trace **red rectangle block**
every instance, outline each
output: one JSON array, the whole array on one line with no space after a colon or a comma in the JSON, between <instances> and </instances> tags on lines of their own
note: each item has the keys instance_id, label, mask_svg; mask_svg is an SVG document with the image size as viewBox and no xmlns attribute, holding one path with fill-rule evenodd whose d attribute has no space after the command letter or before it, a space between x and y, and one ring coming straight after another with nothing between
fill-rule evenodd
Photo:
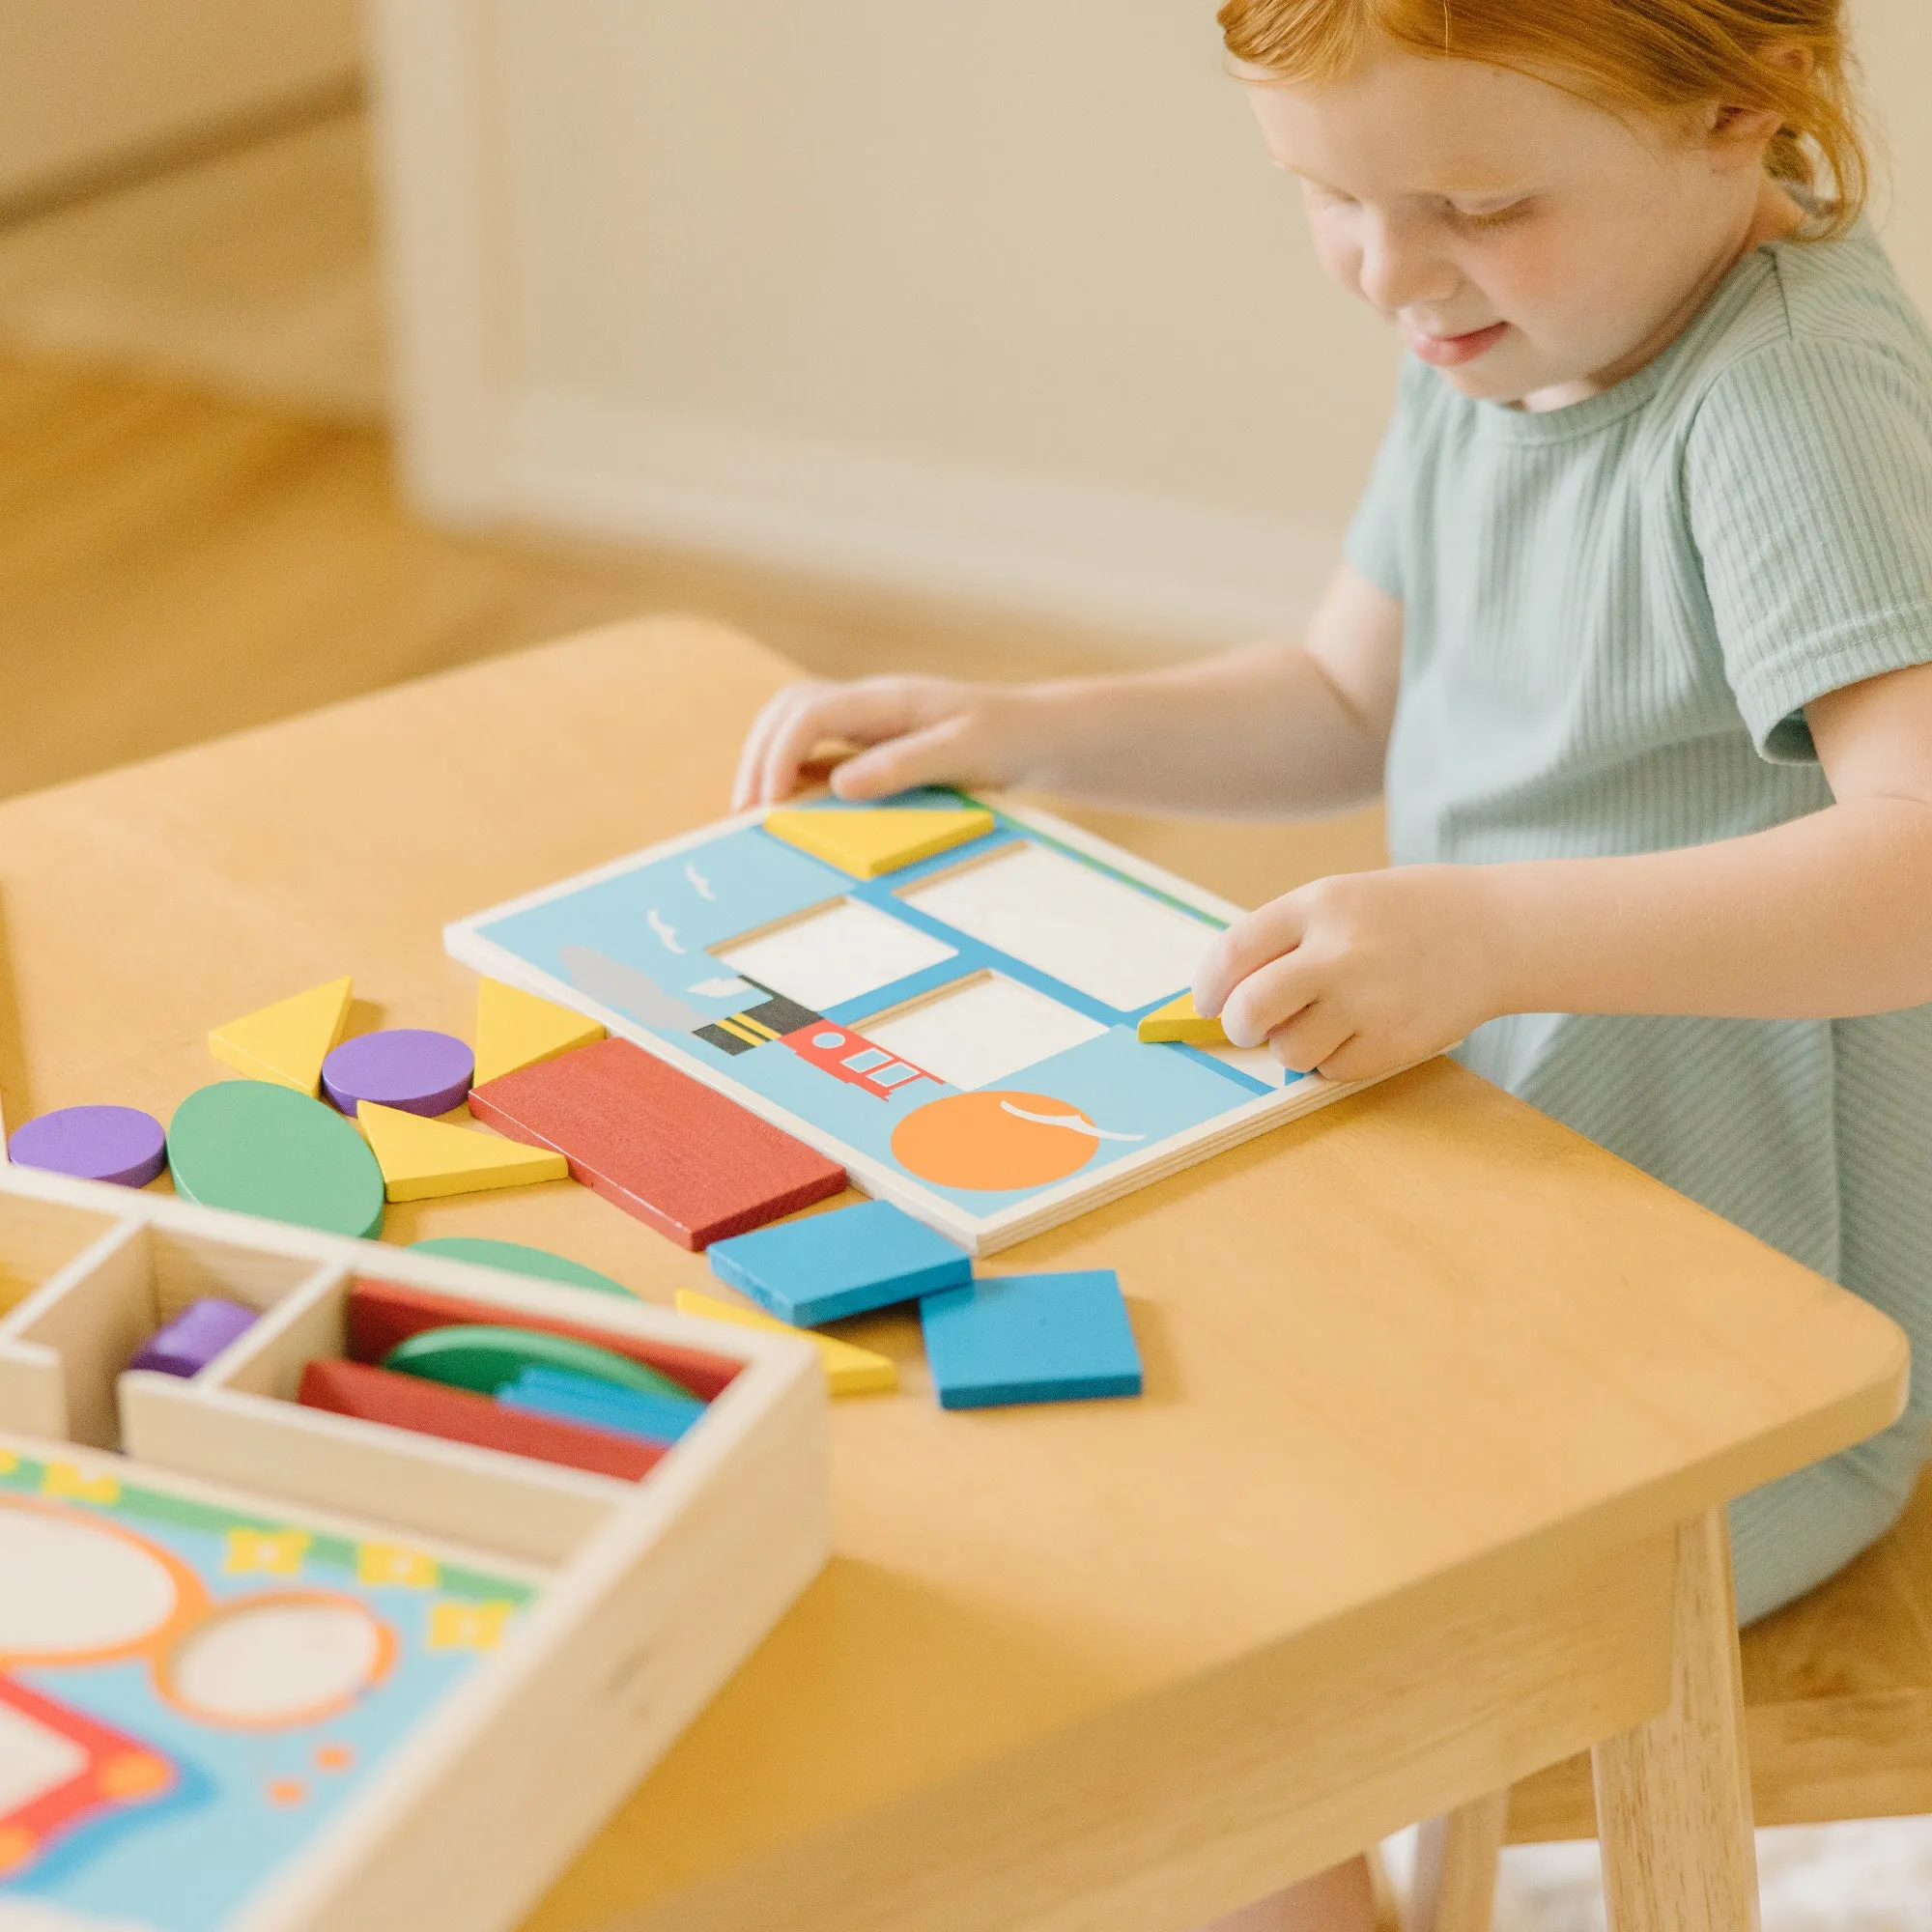
<instances>
[{"instance_id":1,"label":"red rectangle block","mask_svg":"<svg viewBox=\"0 0 1932 1932\"><path fill-rule=\"evenodd\" d=\"M377 1363L400 1343L428 1330L455 1325L481 1324L536 1330L567 1337L601 1347L661 1372L707 1403L731 1382L742 1365L727 1358L693 1349L478 1301L363 1278L353 1284L347 1313L348 1352L358 1362Z\"/></svg>"},{"instance_id":2,"label":"red rectangle block","mask_svg":"<svg viewBox=\"0 0 1932 1932\"><path fill-rule=\"evenodd\" d=\"M658 1444L507 1407L490 1397L354 1362L317 1359L305 1365L298 1396L303 1406L471 1445L630 1481L640 1479L668 1452Z\"/></svg>"},{"instance_id":3,"label":"red rectangle block","mask_svg":"<svg viewBox=\"0 0 1932 1932\"><path fill-rule=\"evenodd\" d=\"M470 1093L470 1113L508 1137L563 1152L575 1179L688 1249L697 1250L839 1192L847 1184L843 1168L732 1101L622 1038L613 1037L499 1077Z\"/></svg>"}]
</instances>

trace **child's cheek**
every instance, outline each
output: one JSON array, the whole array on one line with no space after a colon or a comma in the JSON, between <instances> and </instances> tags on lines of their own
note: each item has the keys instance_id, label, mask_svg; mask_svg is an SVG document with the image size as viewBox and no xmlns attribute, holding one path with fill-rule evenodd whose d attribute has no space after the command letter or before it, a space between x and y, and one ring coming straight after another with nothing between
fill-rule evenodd
<instances>
[{"instance_id":1,"label":"child's cheek","mask_svg":"<svg viewBox=\"0 0 1932 1932\"><path fill-rule=\"evenodd\" d=\"M1363 253L1358 237L1353 233L1351 224L1334 216L1316 216L1312 222L1312 236L1318 259L1326 273L1351 294L1360 294Z\"/></svg>"}]
</instances>

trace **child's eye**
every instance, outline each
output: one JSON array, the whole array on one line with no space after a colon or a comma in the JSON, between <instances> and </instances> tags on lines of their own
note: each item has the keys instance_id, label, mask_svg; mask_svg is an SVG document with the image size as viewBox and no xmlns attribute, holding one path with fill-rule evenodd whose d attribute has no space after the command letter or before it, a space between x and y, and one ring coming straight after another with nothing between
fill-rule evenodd
<instances>
[{"instance_id":1,"label":"child's eye","mask_svg":"<svg viewBox=\"0 0 1932 1932\"><path fill-rule=\"evenodd\" d=\"M1455 210L1454 214L1462 226L1480 231L1491 230L1504 227L1521 218L1529 210L1532 204L1528 197L1498 209L1476 211Z\"/></svg>"}]
</instances>

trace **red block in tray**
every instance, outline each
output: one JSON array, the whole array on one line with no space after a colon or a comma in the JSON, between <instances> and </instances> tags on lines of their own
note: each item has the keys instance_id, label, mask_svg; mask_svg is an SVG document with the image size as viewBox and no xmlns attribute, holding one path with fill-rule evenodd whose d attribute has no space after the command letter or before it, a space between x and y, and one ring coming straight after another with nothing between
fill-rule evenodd
<instances>
[{"instance_id":1,"label":"red block in tray","mask_svg":"<svg viewBox=\"0 0 1932 1932\"><path fill-rule=\"evenodd\" d=\"M617 1331L501 1306L360 1277L353 1284L347 1309L347 1351L358 1363L378 1363L394 1346L419 1333L452 1325L480 1324L518 1327L560 1335L598 1346L664 1373L707 1403L727 1386L742 1366L737 1361L675 1344L638 1338Z\"/></svg>"},{"instance_id":2,"label":"red block in tray","mask_svg":"<svg viewBox=\"0 0 1932 1932\"><path fill-rule=\"evenodd\" d=\"M512 1138L563 1152L575 1179L688 1249L697 1250L838 1192L847 1184L844 1169L734 1102L622 1038L612 1037L499 1077L470 1093L471 1115Z\"/></svg>"},{"instance_id":3,"label":"red block in tray","mask_svg":"<svg viewBox=\"0 0 1932 1932\"><path fill-rule=\"evenodd\" d=\"M668 1452L661 1445L509 1407L486 1396L352 1361L315 1359L305 1365L298 1398L305 1406L450 1440L632 1481L643 1477Z\"/></svg>"}]
</instances>

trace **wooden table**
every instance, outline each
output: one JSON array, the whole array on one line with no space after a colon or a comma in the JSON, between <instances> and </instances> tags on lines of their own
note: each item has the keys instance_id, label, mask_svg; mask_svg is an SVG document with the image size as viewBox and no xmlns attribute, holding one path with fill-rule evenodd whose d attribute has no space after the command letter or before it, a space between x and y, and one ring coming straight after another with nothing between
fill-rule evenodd
<instances>
[{"instance_id":1,"label":"wooden table","mask_svg":"<svg viewBox=\"0 0 1932 1932\"><path fill-rule=\"evenodd\" d=\"M838 1555L822 1578L534 1914L528 1932L571 1932L620 1918L639 1932L1062 1932L1182 1927L1593 1744L1620 1927L1745 1927L1754 1886L1737 1723L1724 1500L1882 1428L1904 1396L1904 1338L1862 1304L1446 1062L1434 1064L998 1257L996 1268L1119 1267L1148 1366L1144 1401L947 1415L930 1403L913 1320L888 1314L852 1329L900 1363L902 1394L835 1406ZM474 980L440 952L444 922L721 814L739 732L786 667L731 633L671 621L610 630L0 807L0 1091L13 1117L90 1099L169 1110L218 1071L202 1045L210 1024L348 970L371 1022L469 1026ZM567 1184L389 1210L392 1237L464 1230L554 1245L664 1300L707 1268L582 1190Z\"/></svg>"}]
</instances>

